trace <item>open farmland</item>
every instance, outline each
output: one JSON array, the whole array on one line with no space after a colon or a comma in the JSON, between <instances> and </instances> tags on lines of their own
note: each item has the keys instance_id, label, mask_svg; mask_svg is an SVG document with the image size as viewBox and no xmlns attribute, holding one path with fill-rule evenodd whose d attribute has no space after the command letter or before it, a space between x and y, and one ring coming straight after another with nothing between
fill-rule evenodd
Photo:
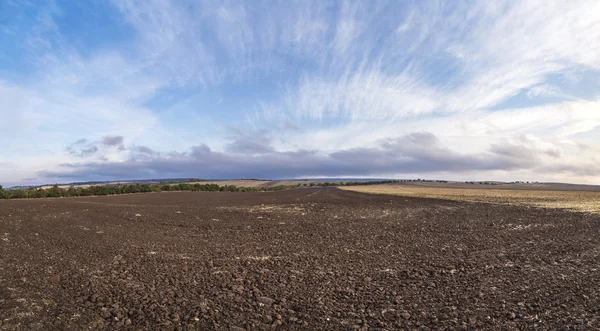
<instances>
[{"instance_id":1,"label":"open farmland","mask_svg":"<svg viewBox=\"0 0 600 331\"><path fill-rule=\"evenodd\" d=\"M552 186L548 189L522 188L514 189L487 187L469 188L465 183L460 187L453 187L447 184L439 184L435 186L396 184L384 184L382 185L356 186L347 186L342 189L360 192L378 194L386 194L413 197L419 197L474 202L515 205L548 208L558 208L584 212L600 213L600 191L575 191L561 190L559 185ZM594 186L583 187L586 189L595 188Z\"/></svg>"},{"instance_id":2,"label":"open farmland","mask_svg":"<svg viewBox=\"0 0 600 331\"><path fill-rule=\"evenodd\" d=\"M168 192L98 197L0 201L0 328L24 330L39 329L158 329L281 330L424 329L554 329L569 326L580 329L600 327L600 215L553 208L533 208L528 205L428 199L416 197L367 194L330 188L308 188L274 192L250 193L228 192Z\"/></svg>"}]
</instances>

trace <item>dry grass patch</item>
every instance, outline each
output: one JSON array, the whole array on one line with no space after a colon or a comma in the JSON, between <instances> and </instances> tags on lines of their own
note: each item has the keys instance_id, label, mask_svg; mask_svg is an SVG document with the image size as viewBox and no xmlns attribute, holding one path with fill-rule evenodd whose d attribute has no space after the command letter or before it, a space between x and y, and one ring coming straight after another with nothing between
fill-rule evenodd
<instances>
[{"instance_id":1,"label":"dry grass patch","mask_svg":"<svg viewBox=\"0 0 600 331\"><path fill-rule=\"evenodd\" d=\"M422 187L404 185L384 184L382 185L354 186L340 187L341 189L367 193L380 194L387 194L405 196L443 199L461 201L477 202L499 204L522 205L546 208L559 208L585 212L600 213L600 192L572 191L525 190L495 189L468 189L456 188Z\"/></svg>"}]
</instances>

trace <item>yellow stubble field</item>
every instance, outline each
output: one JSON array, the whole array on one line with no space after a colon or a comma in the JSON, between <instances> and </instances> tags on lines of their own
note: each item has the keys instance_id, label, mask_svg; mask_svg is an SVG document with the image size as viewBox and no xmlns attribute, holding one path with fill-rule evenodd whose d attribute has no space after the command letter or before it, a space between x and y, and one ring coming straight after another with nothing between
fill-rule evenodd
<instances>
[{"instance_id":1,"label":"yellow stubble field","mask_svg":"<svg viewBox=\"0 0 600 331\"><path fill-rule=\"evenodd\" d=\"M525 190L521 189L520 190L484 188L460 188L430 187L410 185L392 184L384 184L380 185L368 185L340 187L340 189L376 194L387 194L403 196L429 198L498 204L522 205L545 208L556 208L567 209L575 211L595 213L600 213L600 192L580 191Z\"/></svg>"}]
</instances>

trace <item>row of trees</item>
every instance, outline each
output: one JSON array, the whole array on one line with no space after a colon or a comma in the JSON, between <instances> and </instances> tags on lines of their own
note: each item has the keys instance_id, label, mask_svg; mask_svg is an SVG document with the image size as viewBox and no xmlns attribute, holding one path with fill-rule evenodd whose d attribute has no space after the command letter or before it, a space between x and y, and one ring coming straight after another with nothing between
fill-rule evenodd
<instances>
[{"instance_id":1,"label":"row of trees","mask_svg":"<svg viewBox=\"0 0 600 331\"><path fill-rule=\"evenodd\" d=\"M110 186L106 185L90 186L86 188L71 186L65 189L56 185L49 189L37 188L4 190L0 185L0 199L13 199L36 198L59 197L98 196L138 193L143 193L169 191L209 191L232 192L267 191L276 191L288 188L287 186L279 186L264 188L238 187L233 185L201 184L180 183L178 184L144 184L124 185Z\"/></svg>"}]
</instances>

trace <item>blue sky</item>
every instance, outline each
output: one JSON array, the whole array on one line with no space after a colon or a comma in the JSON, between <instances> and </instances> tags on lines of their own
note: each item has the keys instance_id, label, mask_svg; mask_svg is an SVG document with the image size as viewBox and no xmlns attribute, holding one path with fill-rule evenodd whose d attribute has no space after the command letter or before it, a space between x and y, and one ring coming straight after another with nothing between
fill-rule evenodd
<instances>
[{"instance_id":1,"label":"blue sky","mask_svg":"<svg viewBox=\"0 0 600 331\"><path fill-rule=\"evenodd\" d=\"M534 180L600 184L600 5L599 1L225 1L33 1L1 0L0 11L0 183L4 186L76 181L174 177L231 178L356 177L439 178L461 180Z\"/></svg>"}]
</instances>

